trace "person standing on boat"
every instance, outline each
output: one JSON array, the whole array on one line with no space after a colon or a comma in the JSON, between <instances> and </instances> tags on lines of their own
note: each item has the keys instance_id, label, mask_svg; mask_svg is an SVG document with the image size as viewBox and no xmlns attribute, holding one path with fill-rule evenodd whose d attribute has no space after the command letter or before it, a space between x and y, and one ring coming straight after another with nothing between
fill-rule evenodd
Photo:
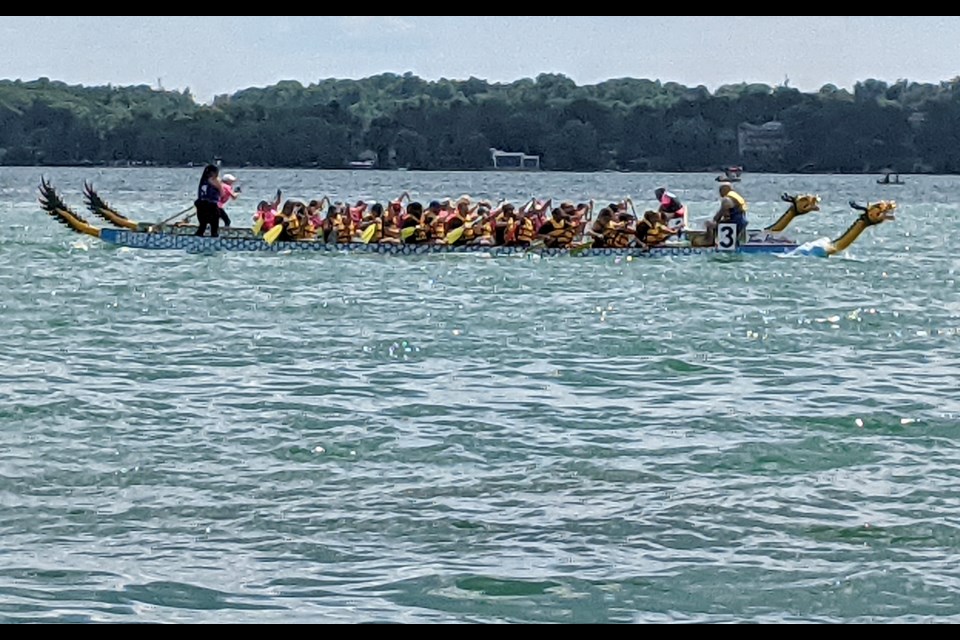
<instances>
[{"instance_id":1,"label":"person standing on boat","mask_svg":"<svg viewBox=\"0 0 960 640\"><path fill-rule=\"evenodd\" d=\"M222 221L225 227L231 227L231 221L225 210L225 206L233 200L236 200L240 192L240 186L233 186L237 179L231 174L224 174L221 179L221 196L218 202L219 214L219 220Z\"/></svg>"},{"instance_id":2,"label":"person standing on boat","mask_svg":"<svg viewBox=\"0 0 960 640\"><path fill-rule=\"evenodd\" d=\"M204 236L208 227L210 227L211 237L218 237L220 216L227 217L219 205L222 193L222 184L219 178L219 170L216 165L208 164L204 169L199 182L197 198L194 204L197 212L198 226L195 236ZM229 217L225 220L229 226Z\"/></svg>"},{"instance_id":3,"label":"person standing on boat","mask_svg":"<svg viewBox=\"0 0 960 640\"><path fill-rule=\"evenodd\" d=\"M706 244L711 247L716 241L716 235L718 224L725 222L736 224L738 241L743 237L748 223L746 216L747 204L745 200L741 195L734 191L729 183L723 183L719 186L720 200L720 207L713 220L706 223Z\"/></svg>"}]
</instances>

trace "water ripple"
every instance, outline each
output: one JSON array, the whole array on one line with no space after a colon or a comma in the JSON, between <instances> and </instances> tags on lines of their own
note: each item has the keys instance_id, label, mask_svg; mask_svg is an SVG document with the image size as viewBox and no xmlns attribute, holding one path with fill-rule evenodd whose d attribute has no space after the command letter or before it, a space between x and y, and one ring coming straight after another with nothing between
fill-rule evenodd
<instances>
[{"instance_id":1,"label":"water ripple","mask_svg":"<svg viewBox=\"0 0 960 640\"><path fill-rule=\"evenodd\" d=\"M847 255L827 259L756 256L733 259L563 259L421 256L191 255L120 250L71 235L36 210L36 170L3 168L0 185L9 231L0 238L0 346L0 507L0 622L957 622L960 548L960 394L960 301L955 294L960 263L947 243L959 214L960 177L918 176L901 190L897 222L868 230ZM244 170L245 192L393 196L415 184L417 198L464 192L526 198L532 189L577 200L650 192L663 181L680 191L698 218L716 208L713 175L371 173ZM852 220L845 201L882 198L871 176L751 176L742 183L757 221L775 218L782 190L821 192L825 211L795 224L800 239L838 236ZM55 170L54 180L69 203L79 207L81 181L91 178L115 207L143 220L162 218L188 197L195 170Z\"/></svg>"}]
</instances>

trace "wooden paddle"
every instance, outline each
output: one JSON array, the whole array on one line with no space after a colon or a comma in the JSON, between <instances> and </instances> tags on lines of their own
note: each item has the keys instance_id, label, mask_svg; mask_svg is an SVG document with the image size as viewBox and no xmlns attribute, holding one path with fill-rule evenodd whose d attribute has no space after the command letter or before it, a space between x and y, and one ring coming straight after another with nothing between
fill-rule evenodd
<instances>
[{"instance_id":1,"label":"wooden paddle","mask_svg":"<svg viewBox=\"0 0 960 640\"><path fill-rule=\"evenodd\" d=\"M168 218L160 222L153 225L149 228L151 232L158 227L162 227L168 224L172 221L181 216L189 212L195 208L195 205L192 204L187 208Z\"/></svg>"},{"instance_id":2,"label":"wooden paddle","mask_svg":"<svg viewBox=\"0 0 960 640\"><path fill-rule=\"evenodd\" d=\"M523 255L525 256L531 251L544 248L545 244L544 240L536 240L533 242L531 242L529 246L524 249Z\"/></svg>"},{"instance_id":3,"label":"wooden paddle","mask_svg":"<svg viewBox=\"0 0 960 640\"><path fill-rule=\"evenodd\" d=\"M569 254L571 256L576 256L588 249L592 247L594 240L590 239L585 241L570 249Z\"/></svg>"}]
</instances>

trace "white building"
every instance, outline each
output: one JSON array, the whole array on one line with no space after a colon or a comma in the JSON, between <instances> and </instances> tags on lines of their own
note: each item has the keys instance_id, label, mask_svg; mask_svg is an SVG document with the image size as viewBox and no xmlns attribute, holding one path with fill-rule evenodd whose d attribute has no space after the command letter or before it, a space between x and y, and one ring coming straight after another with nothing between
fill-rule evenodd
<instances>
[{"instance_id":1,"label":"white building","mask_svg":"<svg viewBox=\"0 0 960 640\"><path fill-rule=\"evenodd\" d=\"M490 148L491 155L494 169L507 170L540 170L540 157L537 155L530 155L520 152L508 152L499 150L494 148Z\"/></svg>"}]
</instances>

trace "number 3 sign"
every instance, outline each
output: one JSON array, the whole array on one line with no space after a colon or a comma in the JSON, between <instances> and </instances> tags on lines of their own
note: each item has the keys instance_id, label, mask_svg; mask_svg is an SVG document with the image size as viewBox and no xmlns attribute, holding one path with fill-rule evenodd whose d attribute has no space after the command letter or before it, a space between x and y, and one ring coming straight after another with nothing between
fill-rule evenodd
<instances>
[{"instance_id":1,"label":"number 3 sign","mask_svg":"<svg viewBox=\"0 0 960 640\"><path fill-rule=\"evenodd\" d=\"M734 223L719 223L717 230L717 250L726 252L735 251L737 242L737 225Z\"/></svg>"}]
</instances>

